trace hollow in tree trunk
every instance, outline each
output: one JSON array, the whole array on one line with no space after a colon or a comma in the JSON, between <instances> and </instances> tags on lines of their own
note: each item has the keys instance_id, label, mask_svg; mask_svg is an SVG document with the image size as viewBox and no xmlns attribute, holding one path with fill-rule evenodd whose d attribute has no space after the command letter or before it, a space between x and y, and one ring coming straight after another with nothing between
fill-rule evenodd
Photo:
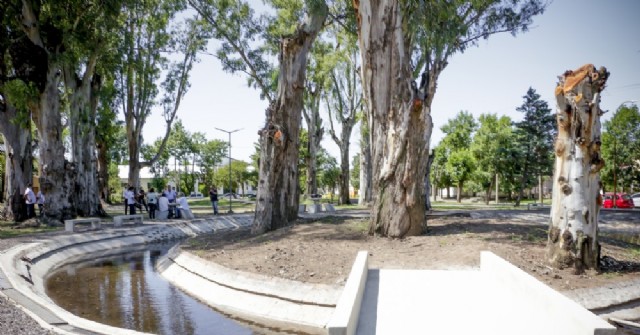
<instances>
[{"instance_id":1,"label":"hollow in tree trunk","mask_svg":"<svg viewBox=\"0 0 640 335\"><path fill-rule=\"evenodd\" d=\"M547 250L549 261L556 267L573 267L578 274L587 269L598 269L600 253L600 247L598 239L598 222L601 199L599 194L600 184L599 172L605 164L600 154L601 136L600 118L602 111L599 106L600 94L604 87L609 74L603 66L597 70L590 63L574 71L568 71L561 77L556 90L558 136L555 145L556 157L553 184L553 194Z\"/></svg>"},{"instance_id":2,"label":"hollow in tree trunk","mask_svg":"<svg viewBox=\"0 0 640 335\"><path fill-rule=\"evenodd\" d=\"M279 57L280 69L279 73L277 99L266 109L266 120L264 128L259 131L260 139L260 157L259 178L257 190L256 211L253 222L252 233L257 234L287 226L297 218L300 191L298 174L299 138L303 100L303 94L308 53L324 22L328 12L326 5L318 4L321 8L309 13L303 24L299 25L292 36L285 37L281 40Z\"/></svg>"}]
</instances>

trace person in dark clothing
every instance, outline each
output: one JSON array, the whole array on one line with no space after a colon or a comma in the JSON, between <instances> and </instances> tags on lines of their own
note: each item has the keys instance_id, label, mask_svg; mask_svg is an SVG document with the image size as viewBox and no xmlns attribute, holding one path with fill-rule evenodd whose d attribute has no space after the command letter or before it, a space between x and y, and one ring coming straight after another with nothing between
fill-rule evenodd
<instances>
[{"instance_id":1,"label":"person in dark clothing","mask_svg":"<svg viewBox=\"0 0 640 335\"><path fill-rule=\"evenodd\" d=\"M210 201L211 201L214 214L215 215L219 214L218 213L218 196L216 188L215 187L211 187L209 193L210 197Z\"/></svg>"}]
</instances>

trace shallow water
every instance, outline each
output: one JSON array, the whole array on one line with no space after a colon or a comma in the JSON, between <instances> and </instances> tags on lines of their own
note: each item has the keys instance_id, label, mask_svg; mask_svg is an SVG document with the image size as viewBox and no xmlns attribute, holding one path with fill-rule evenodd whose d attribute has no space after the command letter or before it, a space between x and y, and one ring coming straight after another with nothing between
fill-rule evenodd
<instances>
[{"instance_id":1,"label":"shallow water","mask_svg":"<svg viewBox=\"0 0 640 335\"><path fill-rule=\"evenodd\" d=\"M154 270L154 264L167 248L159 250L130 253L89 263L68 265L53 273L46 281L47 294L61 307L78 316L112 326L165 335L230 335L259 334L233 320L225 317L208 306L197 301L171 285Z\"/></svg>"}]
</instances>

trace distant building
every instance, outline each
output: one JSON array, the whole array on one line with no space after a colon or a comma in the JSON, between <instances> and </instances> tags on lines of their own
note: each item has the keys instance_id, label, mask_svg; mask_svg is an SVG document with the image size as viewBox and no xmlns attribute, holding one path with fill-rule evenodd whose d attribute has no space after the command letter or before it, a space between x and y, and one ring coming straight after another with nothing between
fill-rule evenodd
<instances>
[{"instance_id":1,"label":"distant building","mask_svg":"<svg viewBox=\"0 0 640 335\"><path fill-rule=\"evenodd\" d=\"M139 177L140 185L143 189L147 190L151 187L151 183L155 175L150 171L150 167L143 167L140 171ZM124 188L128 185L128 181L129 165L118 165L118 176L120 181L120 185Z\"/></svg>"}]
</instances>

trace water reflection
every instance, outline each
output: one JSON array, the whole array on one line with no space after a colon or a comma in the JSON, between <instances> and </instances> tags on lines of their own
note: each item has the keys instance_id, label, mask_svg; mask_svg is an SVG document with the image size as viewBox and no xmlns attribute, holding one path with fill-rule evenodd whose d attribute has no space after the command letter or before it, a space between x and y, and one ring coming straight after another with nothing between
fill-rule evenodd
<instances>
[{"instance_id":1,"label":"water reflection","mask_svg":"<svg viewBox=\"0 0 640 335\"><path fill-rule=\"evenodd\" d=\"M48 295L60 306L78 316L112 326L159 334L191 335L210 334L254 334L253 331L240 325L236 322L226 318L209 307L197 301L171 285L154 271L155 262L164 250L146 251L111 257L105 260L98 260L89 264L74 264L65 266L50 276L46 283Z\"/></svg>"}]
</instances>

